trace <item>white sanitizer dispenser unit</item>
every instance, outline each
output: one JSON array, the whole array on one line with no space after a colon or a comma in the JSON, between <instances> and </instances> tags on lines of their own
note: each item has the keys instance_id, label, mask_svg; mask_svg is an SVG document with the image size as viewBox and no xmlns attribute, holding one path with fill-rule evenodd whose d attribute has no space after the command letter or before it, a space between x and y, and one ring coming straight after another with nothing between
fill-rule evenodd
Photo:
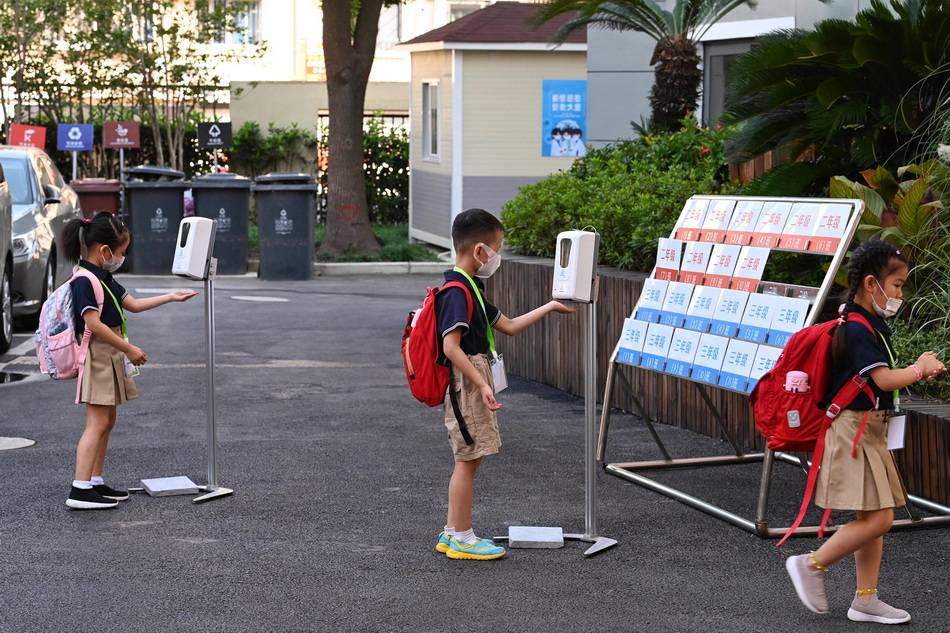
<instances>
[{"instance_id":1,"label":"white sanitizer dispenser unit","mask_svg":"<svg viewBox=\"0 0 950 633\"><path fill-rule=\"evenodd\" d=\"M200 217L189 217L181 221L172 268L172 274L196 280L205 280L208 274L208 266L213 252L214 240L216 232L216 221Z\"/></svg>"},{"instance_id":2,"label":"white sanitizer dispenser unit","mask_svg":"<svg viewBox=\"0 0 950 633\"><path fill-rule=\"evenodd\" d=\"M574 230L560 233L557 237L553 289L552 296L556 299L586 303L591 301L598 257L600 236L597 232Z\"/></svg>"}]
</instances>

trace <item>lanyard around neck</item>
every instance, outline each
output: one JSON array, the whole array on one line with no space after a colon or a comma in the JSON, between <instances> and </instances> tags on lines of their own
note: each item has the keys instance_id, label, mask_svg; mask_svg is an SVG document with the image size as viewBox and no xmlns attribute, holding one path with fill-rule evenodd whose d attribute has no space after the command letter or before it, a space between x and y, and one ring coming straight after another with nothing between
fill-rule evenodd
<instances>
[{"instance_id":1,"label":"lanyard around neck","mask_svg":"<svg viewBox=\"0 0 950 633\"><path fill-rule=\"evenodd\" d=\"M127 339L128 337L126 317L125 317L123 309L114 294L105 282L101 282L102 286L110 296L119 313L122 323L121 328L123 337Z\"/></svg>"},{"instance_id":2,"label":"lanyard around neck","mask_svg":"<svg viewBox=\"0 0 950 633\"><path fill-rule=\"evenodd\" d=\"M453 270L458 273L464 276L472 288L485 316L486 330L490 350L493 356L497 356L494 337L483 298L475 282L467 272L461 268L456 266Z\"/></svg>"},{"instance_id":3,"label":"lanyard around neck","mask_svg":"<svg viewBox=\"0 0 950 633\"><path fill-rule=\"evenodd\" d=\"M891 369L896 368L897 362L895 356L885 338L879 331L878 334L886 350L891 363ZM895 410L900 411L900 390L896 388L893 392Z\"/></svg>"}]
</instances>

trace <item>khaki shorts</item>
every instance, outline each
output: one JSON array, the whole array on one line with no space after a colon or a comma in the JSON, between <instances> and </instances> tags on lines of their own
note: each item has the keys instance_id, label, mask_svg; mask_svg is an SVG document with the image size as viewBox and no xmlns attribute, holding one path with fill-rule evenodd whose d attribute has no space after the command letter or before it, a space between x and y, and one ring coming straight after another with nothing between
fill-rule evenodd
<instances>
[{"instance_id":1,"label":"khaki shorts","mask_svg":"<svg viewBox=\"0 0 950 633\"><path fill-rule=\"evenodd\" d=\"M457 395L462 416L473 443L469 446L465 441L452 407L449 394L446 394L444 419L450 445L453 451L455 461L470 461L498 453L501 447L501 441L496 412L489 410L483 402L480 390L474 385L464 378L460 370L453 366L450 389L454 389ZM475 368L486 382L494 388L491 369L487 355L477 355L468 357Z\"/></svg>"}]
</instances>

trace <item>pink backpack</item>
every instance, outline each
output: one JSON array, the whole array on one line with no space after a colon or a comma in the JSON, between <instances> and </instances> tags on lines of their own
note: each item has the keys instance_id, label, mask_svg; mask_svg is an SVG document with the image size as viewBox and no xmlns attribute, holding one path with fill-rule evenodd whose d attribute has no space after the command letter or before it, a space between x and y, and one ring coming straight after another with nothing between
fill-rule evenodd
<instances>
[{"instance_id":1,"label":"pink backpack","mask_svg":"<svg viewBox=\"0 0 950 633\"><path fill-rule=\"evenodd\" d=\"M100 280L91 272L81 267L76 267L69 282L63 284L45 301L41 309L38 329L35 336L37 356L41 371L56 380L62 380L81 377L92 334L89 328L85 328L81 341L77 339L70 282L80 277L84 277L90 280L100 313L104 303L104 291Z\"/></svg>"}]
</instances>

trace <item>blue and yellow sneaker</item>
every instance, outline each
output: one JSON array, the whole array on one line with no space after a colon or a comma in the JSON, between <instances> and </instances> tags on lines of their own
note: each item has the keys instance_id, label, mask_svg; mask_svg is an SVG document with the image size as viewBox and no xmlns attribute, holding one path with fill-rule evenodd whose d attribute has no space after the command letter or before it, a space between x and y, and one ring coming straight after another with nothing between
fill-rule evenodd
<instances>
[{"instance_id":1,"label":"blue and yellow sneaker","mask_svg":"<svg viewBox=\"0 0 950 633\"><path fill-rule=\"evenodd\" d=\"M449 558L460 560L493 560L503 558L508 553L505 549L496 545L492 541L485 539L479 539L471 545L467 545L452 537L445 555Z\"/></svg>"},{"instance_id":2,"label":"blue and yellow sneaker","mask_svg":"<svg viewBox=\"0 0 950 633\"><path fill-rule=\"evenodd\" d=\"M445 554L449 548L451 538L446 531L443 530L439 535L438 541L436 546L435 551L441 554Z\"/></svg>"}]
</instances>

